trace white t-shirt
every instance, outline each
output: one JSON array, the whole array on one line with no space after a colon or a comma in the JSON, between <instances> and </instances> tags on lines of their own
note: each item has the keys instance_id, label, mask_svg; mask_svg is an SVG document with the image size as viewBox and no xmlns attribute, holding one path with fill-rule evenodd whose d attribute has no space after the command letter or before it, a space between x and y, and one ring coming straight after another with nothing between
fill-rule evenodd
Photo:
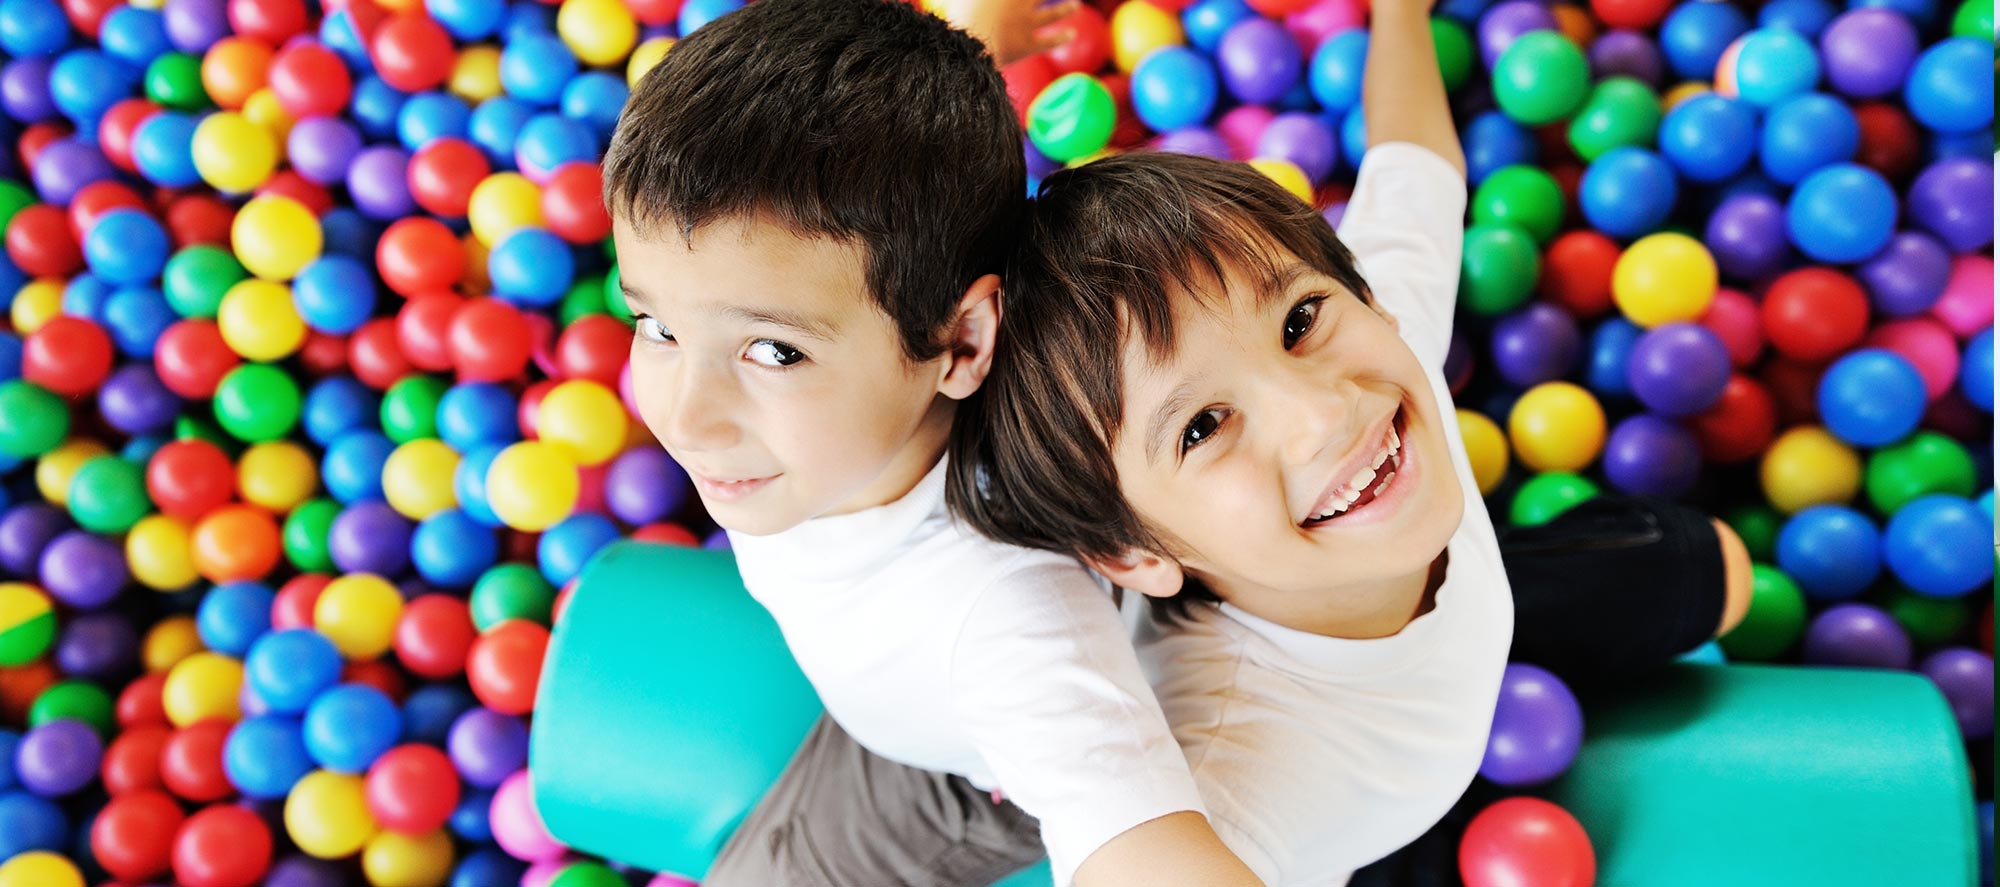
<instances>
[{"instance_id":1,"label":"white t-shirt","mask_svg":"<svg viewBox=\"0 0 2000 887\"><path fill-rule=\"evenodd\" d=\"M1495 533L1457 433L1445 435L1465 499L1464 520L1450 540L1448 572L1431 610L1391 637L1362 640L1333 638L1281 627L1226 605L1194 608L1188 621L1140 618L1136 639L1145 668L1188 759L1218 835L1271 887L1327 887L1345 884L1352 871L1409 844L1444 816L1471 783L1482 760L1512 636L1513 604ZM1399 320L1399 332L1425 366L1446 427L1455 430L1453 403L1442 373L1454 311L1466 199L1465 182L1451 165L1425 148L1390 142L1369 149L1339 231L1377 300Z\"/></svg>"},{"instance_id":2,"label":"white t-shirt","mask_svg":"<svg viewBox=\"0 0 2000 887\"><path fill-rule=\"evenodd\" d=\"M1068 885L1076 866L1110 839L1137 825L1174 812L1204 809L1185 760L1140 669L1128 632L1111 599L1076 562L1066 557L995 543L950 520L944 502L944 466L942 460L908 495L888 505L851 514L814 519L782 533L760 537L730 534L739 569L749 592L773 614L794 657L836 722L862 745L883 757L922 769L963 775L980 788L997 788L1038 820L1058 885Z\"/></svg>"}]
</instances>

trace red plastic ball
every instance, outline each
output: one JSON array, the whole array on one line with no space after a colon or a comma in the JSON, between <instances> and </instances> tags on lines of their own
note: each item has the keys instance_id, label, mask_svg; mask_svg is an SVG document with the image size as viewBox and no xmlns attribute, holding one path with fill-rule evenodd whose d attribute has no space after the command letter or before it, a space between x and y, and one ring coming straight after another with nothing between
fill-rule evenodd
<instances>
[{"instance_id":1,"label":"red plastic ball","mask_svg":"<svg viewBox=\"0 0 2000 887\"><path fill-rule=\"evenodd\" d=\"M539 439L538 418L540 404L549 392L557 384L555 380L542 380L531 384L522 391L519 402L517 416L517 424L524 439Z\"/></svg>"},{"instance_id":2,"label":"red plastic ball","mask_svg":"<svg viewBox=\"0 0 2000 887\"><path fill-rule=\"evenodd\" d=\"M394 291L407 297L428 290L448 290L462 279L466 270L466 257L458 238L439 220L420 217L410 217L395 222L384 231L377 245L376 260L383 281Z\"/></svg>"},{"instance_id":3,"label":"red plastic ball","mask_svg":"<svg viewBox=\"0 0 2000 887\"><path fill-rule=\"evenodd\" d=\"M1611 285L1614 268L1621 252L1615 241L1596 231L1578 230L1559 235L1550 245L1544 259L1540 288L1547 298L1580 320L1593 319L1607 312L1613 303Z\"/></svg>"},{"instance_id":4,"label":"red plastic ball","mask_svg":"<svg viewBox=\"0 0 2000 887\"><path fill-rule=\"evenodd\" d=\"M392 665L381 659L350 661L343 667L341 682L366 685L375 688L394 701L400 703L406 698L409 688L406 680Z\"/></svg>"},{"instance_id":5,"label":"red plastic ball","mask_svg":"<svg viewBox=\"0 0 2000 887\"><path fill-rule=\"evenodd\" d=\"M615 390L631 349L632 333L621 321L605 314L591 314L580 317L561 332L556 343L555 359L562 379L591 379Z\"/></svg>"},{"instance_id":6,"label":"red plastic ball","mask_svg":"<svg viewBox=\"0 0 2000 887\"><path fill-rule=\"evenodd\" d=\"M1506 798L1478 813L1467 826L1459 848L1460 871L1467 887L1586 887L1594 883L1596 866L1594 853L1587 833L1571 814L1551 802L1530 796Z\"/></svg>"},{"instance_id":7,"label":"red plastic ball","mask_svg":"<svg viewBox=\"0 0 2000 887\"><path fill-rule=\"evenodd\" d=\"M1799 361L1781 357L1774 357L1765 361L1758 370L1758 379L1770 393L1776 405L1781 426L1788 427L1795 425L1816 422L1818 418L1817 390L1828 363Z\"/></svg>"},{"instance_id":8,"label":"red plastic ball","mask_svg":"<svg viewBox=\"0 0 2000 887\"><path fill-rule=\"evenodd\" d=\"M1299 12L1313 5L1318 0L1248 0L1248 5L1254 10L1268 18L1277 18ZM1172 11L1191 4L1188 2L1179 2L1175 5L1171 2L1154 4Z\"/></svg>"},{"instance_id":9,"label":"red plastic ball","mask_svg":"<svg viewBox=\"0 0 2000 887\"><path fill-rule=\"evenodd\" d=\"M110 372L116 351L107 332L92 321L67 315L60 315L50 319L24 339L21 356L21 373L23 378L64 396L77 397L94 392Z\"/></svg>"},{"instance_id":10,"label":"red plastic ball","mask_svg":"<svg viewBox=\"0 0 2000 887\"><path fill-rule=\"evenodd\" d=\"M370 45L370 55L382 80L409 94L431 89L445 83L455 61L455 50L449 33L430 17L419 12L407 12L391 16L375 30Z\"/></svg>"},{"instance_id":11,"label":"red plastic ball","mask_svg":"<svg viewBox=\"0 0 2000 887\"><path fill-rule=\"evenodd\" d=\"M1074 37L1045 54L1058 73L1079 73L1094 74L1103 68L1111 57L1111 44L1107 19L1102 12L1088 5L1079 5L1075 11L1058 22L1054 27L1073 31Z\"/></svg>"},{"instance_id":12,"label":"red plastic ball","mask_svg":"<svg viewBox=\"0 0 2000 887\"><path fill-rule=\"evenodd\" d=\"M228 347L215 322L203 319L184 319L169 326L155 345L154 362L155 370L165 387L181 397L196 400L211 398L223 377L240 363L240 358Z\"/></svg>"},{"instance_id":13,"label":"red plastic ball","mask_svg":"<svg viewBox=\"0 0 2000 887\"><path fill-rule=\"evenodd\" d=\"M161 772L166 788L182 799L199 803L215 801L230 797L235 791L223 768L223 748L232 723L225 720L216 719L198 722L176 731L164 746L160 763Z\"/></svg>"},{"instance_id":14,"label":"red plastic ball","mask_svg":"<svg viewBox=\"0 0 2000 887\"><path fill-rule=\"evenodd\" d=\"M453 320L449 336L452 359L462 380L500 382L518 378L524 373L533 350L532 330L522 312L505 302L491 298L475 298L468 301Z\"/></svg>"},{"instance_id":15,"label":"red plastic ball","mask_svg":"<svg viewBox=\"0 0 2000 887\"><path fill-rule=\"evenodd\" d=\"M300 0L230 0L227 7L227 17L234 33L258 38L274 46L281 46L294 36L304 32L308 24L308 14L305 3Z\"/></svg>"},{"instance_id":16,"label":"red plastic ball","mask_svg":"<svg viewBox=\"0 0 2000 887\"><path fill-rule=\"evenodd\" d=\"M398 342L402 352L416 368L427 371L443 371L453 366L451 334L453 319L467 304L467 300L449 291L433 291L412 296L402 307L397 316Z\"/></svg>"},{"instance_id":17,"label":"red plastic ball","mask_svg":"<svg viewBox=\"0 0 2000 887\"><path fill-rule=\"evenodd\" d=\"M175 198L166 210L166 224L172 239L177 248L200 244L228 247L231 242L231 228L234 218L234 211L229 205L213 195L196 193Z\"/></svg>"},{"instance_id":18,"label":"red plastic ball","mask_svg":"<svg viewBox=\"0 0 2000 887\"><path fill-rule=\"evenodd\" d=\"M1922 141L1916 126L1905 112L1895 106L1877 103L1856 105L1853 110L1860 132L1860 142L1855 159L1857 163L1875 170L1892 182L1903 180L1916 168L1922 156Z\"/></svg>"},{"instance_id":19,"label":"red plastic ball","mask_svg":"<svg viewBox=\"0 0 2000 887\"><path fill-rule=\"evenodd\" d=\"M78 31L94 40L98 37L103 18L113 10L124 4L123 0L64 0L64 8L67 16Z\"/></svg>"},{"instance_id":20,"label":"red plastic ball","mask_svg":"<svg viewBox=\"0 0 2000 887\"><path fill-rule=\"evenodd\" d=\"M129 727L110 742L103 755L100 765L100 777L107 793L114 797L130 793L161 789L164 785L160 766L164 750L173 733L172 729L162 724L144 724Z\"/></svg>"},{"instance_id":21,"label":"red plastic ball","mask_svg":"<svg viewBox=\"0 0 2000 887\"><path fill-rule=\"evenodd\" d=\"M1060 75L1054 65L1045 54L1037 54L1006 65L1001 69L1009 97L1021 121L1025 126L1028 107L1036 97Z\"/></svg>"},{"instance_id":22,"label":"red plastic ball","mask_svg":"<svg viewBox=\"0 0 2000 887\"><path fill-rule=\"evenodd\" d=\"M194 566L203 578L215 584L260 580L278 565L283 553L281 530L275 518L268 511L253 505L236 504L215 509L196 523L190 538L190 554Z\"/></svg>"},{"instance_id":23,"label":"red plastic ball","mask_svg":"<svg viewBox=\"0 0 2000 887\"><path fill-rule=\"evenodd\" d=\"M387 830L409 834L422 834L444 827L459 802L461 783L450 758L435 746L413 743L396 747L384 753L369 767L365 779L365 797L369 810L377 822Z\"/></svg>"},{"instance_id":24,"label":"red plastic ball","mask_svg":"<svg viewBox=\"0 0 2000 887\"><path fill-rule=\"evenodd\" d=\"M120 727L129 730L145 726L163 726L169 724L165 713L163 692L166 676L165 672L151 672L137 677L121 691L115 705L116 720Z\"/></svg>"},{"instance_id":25,"label":"red plastic ball","mask_svg":"<svg viewBox=\"0 0 2000 887\"><path fill-rule=\"evenodd\" d=\"M1850 277L1826 268L1803 268L1785 274L1773 281L1765 293L1761 312L1763 328L1773 347L1786 356L1805 361L1818 361L1830 359L1855 346L1867 332L1870 304L1862 287Z\"/></svg>"},{"instance_id":26,"label":"red plastic ball","mask_svg":"<svg viewBox=\"0 0 2000 887\"><path fill-rule=\"evenodd\" d=\"M71 234L80 242L104 214L116 209L134 209L150 212L150 208L140 196L129 187L115 180L99 180L79 189L68 207Z\"/></svg>"},{"instance_id":27,"label":"red plastic ball","mask_svg":"<svg viewBox=\"0 0 2000 887\"><path fill-rule=\"evenodd\" d=\"M309 180L296 171L287 169L276 172L254 191L259 196L274 195L287 197L301 204L316 216L323 216L334 207L334 202L331 194L325 187Z\"/></svg>"},{"instance_id":28,"label":"red plastic ball","mask_svg":"<svg viewBox=\"0 0 2000 887\"><path fill-rule=\"evenodd\" d=\"M320 595L326 586L332 581L332 577L316 573L303 573L289 580L280 587L273 600L271 617L274 630L313 627L313 613Z\"/></svg>"},{"instance_id":29,"label":"red plastic ball","mask_svg":"<svg viewBox=\"0 0 2000 887\"><path fill-rule=\"evenodd\" d=\"M1672 4L1669 0L1591 0L1590 7L1600 21L1608 28L1638 29L1650 29L1662 21Z\"/></svg>"},{"instance_id":30,"label":"red plastic ball","mask_svg":"<svg viewBox=\"0 0 2000 887\"><path fill-rule=\"evenodd\" d=\"M164 792L147 790L114 796L99 812L90 829L90 848L98 863L113 876L128 882L142 882L164 873L171 867L175 837L185 818L179 804Z\"/></svg>"},{"instance_id":31,"label":"red plastic ball","mask_svg":"<svg viewBox=\"0 0 2000 887\"><path fill-rule=\"evenodd\" d=\"M432 680L442 680L454 677L463 672L469 651L477 636L466 601L446 594L425 594L410 601L396 627L394 646L398 660L411 672L419 677Z\"/></svg>"},{"instance_id":32,"label":"red plastic ball","mask_svg":"<svg viewBox=\"0 0 2000 887\"><path fill-rule=\"evenodd\" d=\"M83 261L79 245L69 227L68 219L62 209L48 204L34 204L17 211L6 228L6 248L9 258L29 277L67 278L83 267Z\"/></svg>"},{"instance_id":33,"label":"red plastic ball","mask_svg":"<svg viewBox=\"0 0 2000 887\"><path fill-rule=\"evenodd\" d=\"M147 463L146 486L151 499L162 513L195 520L230 502L235 492L236 470L228 455L212 443L200 438L188 438L170 442L160 447Z\"/></svg>"},{"instance_id":34,"label":"red plastic ball","mask_svg":"<svg viewBox=\"0 0 2000 887\"><path fill-rule=\"evenodd\" d=\"M1744 375L1732 375L1714 407L1690 419L1690 426L1698 439L1704 458L1713 463L1726 464L1743 462L1761 455L1769 446L1776 434L1778 421L1776 404L1770 394L1762 385Z\"/></svg>"},{"instance_id":35,"label":"red plastic ball","mask_svg":"<svg viewBox=\"0 0 2000 887\"><path fill-rule=\"evenodd\" d=\"M494 626L473 643L467 662L467 676L474 695L483 705L505 714L524 715L533 710L537 687L549 638L548 630L539 624L525 619L510 619Z\"/></svg>"},{"instance_id":36,"label":"red plastic ball","mask_svg":"<svg viewBox=\"0 0 2000 887\"><path fill-rule=\"evenodd\" d=\"M274 841L267 825L253 810L232 805L214 805L190 816L174 844L172 858L175 879L185 887L249 887L259 881L270 867Z\"/></svg>"},{"instance_id":37,"label":"red plastic ball","mask_svg":"<svg viewBox=\"0 0 2000 887\"><path fill-rule=\"evenodd\" d=\"M472 190L492 171L484 152L468 141L454 137L443 137L430 142L413 153L407 168L407 186L414 201L426 211L441 217L460 218L466 215Z\"/></svg>"},{"instance_id":38,"label":"red plastic ball","mask_svg":"<svg viewBox=\"0 0 2000 887\"><path fill-rule=\"evenodd\" d=\"M1759 307L1753 299L1736 290L1724 288L1717 290L1714 299L1699 320L1700 324L1714 333L1724 344L1734 367L1742 369L1753 365L1762 354L1764 344Z\"/></svg>"},{"instance_id":39,"label":"red plastic ball","mask_svg":"<svg viewBox=\"0 0 2000 887\"><path fill-rule=\"evenodd\" d=\"M132 140L139 126L160 110L156 105L143 99L132 98L120 101L107 110L100 120L98 143L103 153L115 165L127 172L137 172L131 153Z\"/></svg>"},{"instance_id":40,"label":"red plastic ball","mask_svg":"<svg viewBox=\"0 0 2000 887\"><path fill-rule=\"evenodd\" d=\"M346 336L315 330L309 330L305 341L297 355L300 365L313 377L324 377L347 369L349 344Z\"/></svg>"},{"instance_id":41,"label":"red plastic ball","mask_svg":"<svg viewBox=\"0 0 2000 887\"><path fill-rule=\"evenodd\" d=\"M642 526L636 529L631 536L634 540L689 547L697 547L701 541L693 532L678 524L668 523L656 523Z\"/></svg>"},{"instance_id":42,"label":"red plastic ball","mask_svg":"<svg viewBox=\"0 0 2000 887\"><path fill-rule=\"evenodd\" d=\"M301 41L282 49L274 59L268 74L269 87L282 108L295 118L336 115L343 110L351 97L352 80L344 62L332 51L314 42ZM252 0L234 0L231 11Z\"/></svg>"},{"instance_id":43,"label":"red plastic ball","mask_svg":"<svg viewBox=\"0 0 2000 887\"><path fill-rule=\"evenodd\" d=\"M557 169L543 188L541 194L541 209L546 224L552 232L572 243L594 243L610 235L612 221L602 202L602 186L601 169L596 162L579 161L566 164Z\"/></svg>"},{"instance_id":44,"label":"red plastic ball","mask_svg":"<svg viewBox=\"0 0 2000 887\"><path fill-rule=\"evenodd\" d=\"M356 378L372 388L385 390L414 369L401 350L395 320L390 318L376 318L365 323L348 338L348 363Z\"/></svg>"},{"instance_id":45,"label":"red plastic ball","mask_svg":"<svg viewBox=\"0 0 2000 887\"><path fill-rule=\"evenodd\" d=\"M676 23L684 0L626 0L625 4L639 22L646 25L664 25Z\"/></svg>"},{"instance_id":46,"label":"red plastic ball","mask_svg":"<svg viewBox=\"0 0 2000 887\"><path fill-rule=\"evenodd\" d=\"M1150 139L1152 134L1137 114L1132 103L1130 77L1124 74L1104 74L1099 79L1113 98L1116 116L1110 143L1112 147L1124 149L1136 148Z\"/></svg>"}]
</instances>

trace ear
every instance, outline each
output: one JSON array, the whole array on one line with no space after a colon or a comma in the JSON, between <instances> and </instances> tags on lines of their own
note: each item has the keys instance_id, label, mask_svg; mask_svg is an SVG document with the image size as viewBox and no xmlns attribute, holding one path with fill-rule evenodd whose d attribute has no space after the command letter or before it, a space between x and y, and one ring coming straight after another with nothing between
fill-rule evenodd
<instances>
[{"instance_id":1,"label":"ear","mask_svg":"<svg viewBox=\"0 0 2000 887\"><path fill-rule=\"evenodd\" d=\"M955 400L962 400L978 390L990 370L998 331L1002 316L1000 281L999 275L987 274L975 280L960 299L951 324L951 336L938 385L939 392Z\"/></svg>"},{"instance_id":2,"label":"ear","mask_svg":"<svg viewBox=\"0 0 2000 887\"><path fill-rule=\"evenodd\" d=\"M1120 587L1134 590L1151 597L1168 598L1180 593L1184 580L1184 574L1180 564L1172 559L1153 552L1131 549L1122 555L1111 558L1086 558L1085 564Z\"/></svg>"}]
</instances>

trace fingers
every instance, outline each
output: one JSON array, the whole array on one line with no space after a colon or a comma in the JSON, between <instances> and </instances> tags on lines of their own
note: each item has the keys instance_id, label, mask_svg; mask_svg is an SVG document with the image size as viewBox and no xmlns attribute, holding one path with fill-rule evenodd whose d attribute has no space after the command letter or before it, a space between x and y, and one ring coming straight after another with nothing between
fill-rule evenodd
<instances>
[{"instance_id":1,"label":"fingers","mask_svg":"<svg viewBox=\"0 0 2000 887\"><path fill-rule=\"evenodd\" d=\"M1045 30L1036 32L1034 36L1035 52L1044 52L1060 47L1075 39L1076 33L1074 28L1065 27Z\"/></svg>"},{"instance_id":2,"label":"fingers","mask_svg":"<svg viewBox=\"0 0 2000 887\"><path fill-rule=\"evenodd\" d=\"M1060 2L1038 7L1033 14L1033 26L1039 28L1057 22L1077 11L1080 5L1080 0L1062 0Z\"/></svg>"}]
</instances>

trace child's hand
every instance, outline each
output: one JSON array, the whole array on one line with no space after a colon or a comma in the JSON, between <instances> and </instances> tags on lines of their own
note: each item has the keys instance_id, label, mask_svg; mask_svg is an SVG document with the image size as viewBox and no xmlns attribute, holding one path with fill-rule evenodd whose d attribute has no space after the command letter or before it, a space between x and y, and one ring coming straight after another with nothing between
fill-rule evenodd
<instances>
[{"instance_id":1,"label":"child's hand","mask_svg":"<svg viewBox=\"0 0 2000 887\"><path fill-rule=\"evenodd\" d=\"M999 64L1003 66L1067 42L1075 36L1072 29L1050 27L1077 10L1080 0L1062 0L1042 6L1037 0L929 0L927 6L956 26L965 30L983 42Z\"/></svg>"}]
</instances>

